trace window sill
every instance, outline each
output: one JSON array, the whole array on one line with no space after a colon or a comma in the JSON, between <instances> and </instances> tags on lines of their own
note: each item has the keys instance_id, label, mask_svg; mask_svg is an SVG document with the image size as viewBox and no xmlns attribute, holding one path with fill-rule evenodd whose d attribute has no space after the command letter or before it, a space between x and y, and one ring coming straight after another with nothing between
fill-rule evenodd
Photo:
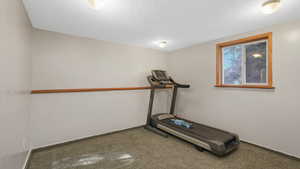
<instances>
[{"instance_id":1,"label":"window sill","mask_svg":"<svg viewBox=\"0 0 300 169\"><path fill-rule=\"evenodd\" d=\"M250 88L265 89L275 89L275 87L267 85L226 85L222 84L224 85L215 85L215 87L224 88Z\"/></svg>"}]
</instances>

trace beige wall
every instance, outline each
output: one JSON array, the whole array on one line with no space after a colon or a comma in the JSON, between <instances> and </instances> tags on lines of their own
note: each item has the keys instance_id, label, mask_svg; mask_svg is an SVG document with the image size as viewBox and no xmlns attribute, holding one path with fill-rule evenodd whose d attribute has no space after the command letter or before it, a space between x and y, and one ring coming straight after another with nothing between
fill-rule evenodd
<instances>
[{"instance_id":1,"label":"beige wall","mask_svg":"<svg viewBox=\"0 0 300 169\"><path fill-rule=\"evenodd\" d=\"M82 38L73 37L51 32L37 30L33 31L27 17L22 4L20 0L5 0L0 2L0 74L1 78L0 85L0 168L11 169L21 169L31 141L33 148L132 127L144 124L146 119L149 95L149 91L129 91L65 94L44 94L31 96L31 114L29 114L29 92L31 82L33 89L108 87L147 86L146 77L151 69L168 69L171 75L178 81L190 83L193 88L179 91L177 112L186 112L184 116L196 121L235 132L244 140L292 155L300 157L299 114L300 107L297 88L300 81L297 77L299 70L300 22L296 22L275 26L259 31L201 44L188 48L169 53L166 59L166 53L159 52L154 50ZM274 78L275 90L253 89L232 89L214 88L215 78L215 43L266 32L274 32ZM170 94L161 90L158 95L154 112L165 112L169 109L165 100L170 101Z\"/></svg>"},{"instance_id":2,"label":"beige wall","mask_svg":"<svg viewBox=\"0 0 300 169\"><path fill-rule=\"evenodd\" d=\"M0 169L20 169L24 163L26 155L26 151L29 149L28 140L29 133L28 129L29 119L29 105L30 99L29 95L31 74L30 73L31 60L29 51L30 49L31 25L28 19L21 0L1 0L0 3L0 75L1 78L0 83L0 134L1 132L0 141Z\"/></svg>"},{"instance_id":3,"label":"beige wall","mask_svg":"<svg viewBox=\"0 0 300 169\"><path fill-rule=\"evenodd\" d=\"M96 88L148 86L146 77L152 69L166 69L165 53L160 52L155 50L88 39L69 36L56 33L38 30L34 30L33 34L32 57L32 83L33 89L77 88ZM34 148L54 144L89 136L96 135L137 126L145 124L147 112L149 94L149 90L141 91L123 91L105 92L87 93L53 94L32 95L31 120L32 143ZM156 112L166 110L166 105L158 101ZM162 91L162 99L168 97Z\"/></svg>"},{"instance_id":4,"label":"beige wall","mask_svg":"<svg viewBox=\"0 0 300 169\"><path fill-rule=\"evenodd\" d=\"M200 44L195 46L170 53L168 57L169 69L172 73L174 78L191 84L192 88L180 92L177 108L179 112L187 112L183 115L191 119L206 124L238 133L243 140L295 156L300 157L300 137L299 133L300 123L299 124L300 115L299 92L298 87L300 80L298 76L300 69L299 65L300 61L300 21L296 22L274 26L254 32L222 39L216 41ZM215 43L241 38L265 32L273 32L274 44L274 54L273 58L275 90L257 89L243 89L215 88L215 71L216 59Z\"/></svg>"}]
</instances>

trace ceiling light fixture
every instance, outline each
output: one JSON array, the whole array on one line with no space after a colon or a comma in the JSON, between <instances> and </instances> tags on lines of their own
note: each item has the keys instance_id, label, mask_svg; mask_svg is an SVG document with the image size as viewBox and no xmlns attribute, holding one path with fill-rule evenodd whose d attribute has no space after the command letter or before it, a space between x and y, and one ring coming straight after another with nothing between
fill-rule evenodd
<instances>
[{"instance_id":1,"label":"ceiling light fixture","mask_svg":"<svg viewBox=\"0 0 300 169\"><path fill-rule=\"evenodd\" d=\"M163 41L159 41L155 43L161 48L163 48L167 47L168 42L164 40Z\"/></svg>"},{"instance_id":2,"label":"ceiling light fixture","mask_svg":"<svg viewBox=\"0 0 300 169\"><path fill-rule=\"evenodd\" d=\"M263 56L261 55L262 54L257 53L253 54L253 57L256 58L261 58Z\"/></svg>"},{"instance_id":3,"label":"ceiling light fixture","mask_svg":"<svg viewBox=\"0 0 300 169\"><path fill-rule=\"evenodd\" d=\"M103 0L88 0L89 5L92 9L96 10L99 10L103 5Z\"/></svg>"},{"instance_id":4,"label":"ceiling light fixture","mask_svg":"<svg viewBox=\"0 0 300 169\"><path fill-rule=\"evenodd\" d=\"M262 4L261 11L265 14L271 14L275 12L280 8L281 4L281 0L270 0L266 1L266 2Z\"/></svg>"}]
</instances>

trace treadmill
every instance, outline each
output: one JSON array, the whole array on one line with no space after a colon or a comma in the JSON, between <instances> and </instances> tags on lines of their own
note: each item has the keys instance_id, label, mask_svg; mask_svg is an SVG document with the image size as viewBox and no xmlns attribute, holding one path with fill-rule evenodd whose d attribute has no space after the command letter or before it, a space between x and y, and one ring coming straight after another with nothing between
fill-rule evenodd
<instances>
[{"instance_id":1,"label":"treadmill","mask_svg":"<svg viewBox=\"0 0 300 169\"><path fill-rule=\"evenodd\" d=\"M177 83L170 77L167 75L166 71L160 70L153 70L152 75L147 77L148 81L151 85L151 90L147 120L145 128L150 130L165 137L169 136L166 133L170 134L188 142L192 144L200 151L207 150L218 156L224 156L237 149L240 143L238 135L232 133L208 126L177 117L174 113L177 92L178 88L189 88L191 85L185 85ZM155 89L162 89L165 88L173 88L173 93L170 111L169 113L164 113L152 115L152 111ZM185 126L179 125L174 123L174 120L183 120L191 125L189 128Z\"/></svg>"}]
</instances>

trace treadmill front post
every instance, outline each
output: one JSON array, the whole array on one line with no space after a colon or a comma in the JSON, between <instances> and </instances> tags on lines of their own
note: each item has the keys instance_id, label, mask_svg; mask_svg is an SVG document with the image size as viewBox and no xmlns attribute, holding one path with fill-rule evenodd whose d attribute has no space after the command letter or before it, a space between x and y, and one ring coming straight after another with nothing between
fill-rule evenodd
<instances>
[{"instance_id":1,"label":"treadmill front post","mask_svg":"<svg viewBox=\"0 0 300 169\"><path fill-rule=\"evenodd\" d=\"M151 89L150 96L149 105L148 112L146 125L150 125L152 113L153 104L154 98L155 90L152 86Z\"/></svg>"},{"instance_id":2,"label":"treadmill front post","mask_svg":"<svg viewBox=\"0 0 300 169\"><path fill-rule=\"evenodd\" d=\"M145 127L145 129L147 129L160 135L164 137L168 137L168 135L166 133L159 130L151 126L151 121L152 111L154 98L155 90L155 89L152 85L151 87L150 98L149 103L149 107L148 111L147 120Z\"/></svg>"},{"instance_id":3,"label":"treadmill front post","mask_svg":"<svg viewBox=\"0 0 300 169\"><path fill-rule=\"evenodd\" d=\"M172 99L170 111L170 114L174 115L175 105L176 104L177 90L178 89L174 84Z\"/></svg>"}]
</instances>

